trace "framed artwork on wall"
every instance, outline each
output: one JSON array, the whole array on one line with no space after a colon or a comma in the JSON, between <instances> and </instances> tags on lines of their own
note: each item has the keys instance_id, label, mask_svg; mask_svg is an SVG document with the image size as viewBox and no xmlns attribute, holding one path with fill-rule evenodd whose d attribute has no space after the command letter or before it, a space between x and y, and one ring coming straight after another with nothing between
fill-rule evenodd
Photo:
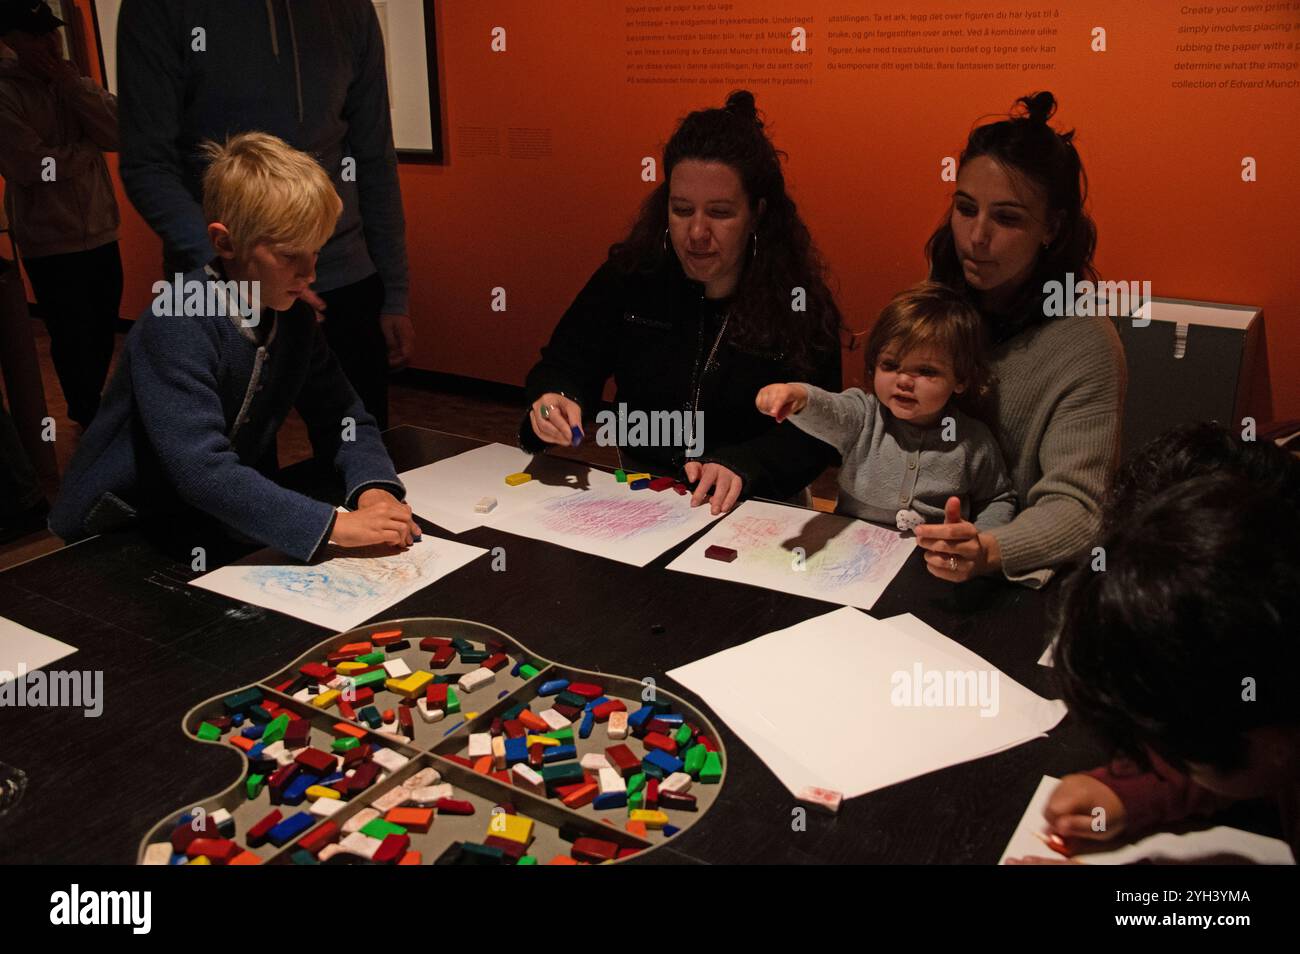
<instances>
[{"instance_id":1,"label":"framed artwork on wall","mask_svg":"<svg viewBox=\"0 0 1300 954\"><path fill-rule=\"evenodd\" d=\"M437 41L435 0L371 0L384 37L385 52L394 142L400 161L439 163L444 162L441 89ZM116 94L116 44L117 22L122 0L90 0L98 50L106 88ZM70 5L74 0L60 0Z\"/></svg>"}]
</instances>

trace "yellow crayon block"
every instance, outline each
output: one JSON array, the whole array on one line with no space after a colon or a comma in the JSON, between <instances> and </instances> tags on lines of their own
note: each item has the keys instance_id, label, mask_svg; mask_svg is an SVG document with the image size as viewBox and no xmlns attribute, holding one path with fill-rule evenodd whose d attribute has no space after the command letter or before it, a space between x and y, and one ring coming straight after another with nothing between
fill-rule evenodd
<instances>
[{"instance_id":1,"label":"yellow crayon block","mask_svg":"<svg viewBox=\"0 0 1300 954\"><path fill-rule=\"evenodd\" d=\"M385 681L385 686L388 690L403 696L408 699L414 700L422 693L427 685L433 681L435 674L425 671L416 671L407 676L399 678L390 678Z\"/></svg>"},{"instance_id":2,"label":"yellow crayon block","mask_svg":"<svg viewBox=\"0 0 1300 954\"><path fill-rule=\"evenodd\" d=\"M511 815L504 812L498 812L493 815L488 827L487 836L503 838L526 846L532 838L533 823L531 819L518 815Z\"/></svg>"},{"instance_id":3,"label":"yellow crayon block","mask_svg":"<svg viewBox=\"0 0 1300 954\"><path fill-rule=\"evenodd\" d=\"M652 475L645 473L630 473L626 475L626 482L630 485L633 481L643 479L652 479Z\"/></svg>"},{"instance_id":4,"label":"yellow crayon block","mask_svg":"<svg viewBox=\"0 0 1300 954\"><path fill-rule=\"evenodd\" d=\"M668 815L662 811L641 809L633 809L629 815L629 822L641 822L649 829L661 829L670 822Z\"/></svg>"},{"instance_id":5,"label":"yellow crayon block","mask_svg":"<svg viewBox=\"0 0 1300 954\"><path fill-rule=\"evenodd\" d=\"M318 708L324 709L334 704L341 694L339 690L328 690L319 694L312 699L312 705Z\"/></svg>"},{"instance_id":6,"label":"yellow crayon block","mask_svg":"<svg viewBox=\"0 0 1300 954\"><path fill-rule=\"evenodd\" d=\"M312 785L307 788L305 794L307 798L314 799L322 798L335 799L340 799L341 795L337 790L323 785Z\"/></svg>"},{"instance_id":7,"label":"yellow crayon block","mask_svg":"<svg viewBox=\"0 0 1300 954\"><path fill-rule=\"evenodd\" d=\"M347 675L356 672L368 669L370 665L354 661L345 661L339 663L335 668L338 673L342 675Z\"/></svg>"},{"instance_id":8,"label":"yellow crayon block","mask_svg":"<svg viewBox=\"0 0 1300 954\"><path fill-rule=\"evenodd\" d=\"M545 736L533 735L528 735L526 738L526 745L530 747L534 744L540 744L544 746L558 746L562 744L559 740Z\"/></svg>"},{"instance_id":9,"label":"yellow crayon block","mask_svg":"<svg viewBox=\"0 0 1300 954\"><path fill-rule=\"evenodd\" d=\"M532 480L531 474L520 472L506 476L505 481L509 486L517 486Z\"/></svg>"},{"instance_id":10,"label":"yellow crayon block","mask_svg":"<svg viewBox=\"0 0 1300 954\"><path fill-rule=\"evenodd\" d=\"M199 855L187 862L188 865L212 865L211 861L207 856Z\"/></svg>"},{"instance_id":11,"label":"yellow crayon block","mask_svg":"<svg viewBox=\"0 0 1300 954\"><path fill-rule=\"evenodd\" d=\"M463 719L468 722L472 721L478 717L479 713L475 712L469 712L464 714Z\"/></svg>"}]
</instances>

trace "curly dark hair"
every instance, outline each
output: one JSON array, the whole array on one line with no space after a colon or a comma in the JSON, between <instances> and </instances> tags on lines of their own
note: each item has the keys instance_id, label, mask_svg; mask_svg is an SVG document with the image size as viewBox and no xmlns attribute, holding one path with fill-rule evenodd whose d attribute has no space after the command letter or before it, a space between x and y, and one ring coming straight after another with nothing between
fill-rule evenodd
<instances>
[{"instance_id":1,"label":"curly dark hair","mask_svg":"<svg viewBox=\"0 0 1300 954\"><path fill-rule=\"evenodd\" d=\"M752 211L757 212L761 200L767 203L756 227L759 251L752 261L748 261L738 284L731 312L737 346L764 353L779 353L796 368L810 372L826 352L839 346L843 329L842 317L826 281L826 267L786 188L781 163L786 154L774 148L759 117L752 93L742 90L729 94L725 107L693 111L683 119L663 150L661 183L644 202L627 236L609 249L610 260L625 273L638 272L652 273L674 265L676 255L664 246L663 235L668 226L670 187L674 168L685 159L725 163L737 172ZM797 286L806 290L806 310L791 309L792 293Z\"/></svg>"},{"instance_id":2,"label":"curly dark hair","mask_svg":"<svg viewBox=\"0 0 1300 954\"><path fill-rule=\"evenodd\" d=\"M1060 226L1053 242L1040 253L1036 267L1011 309L1014 314L1032 314L1045 321L1042 305L1043 287L1049 281L1064 282L1066 273L1074 274L1075 282L1098 279L1093 263L1097 242L1097 228L1084 207L1087 196L1087 178L1074 142L1075 130L1059 133L1047 123L1058 107L1052 92L1042 91L1019 98L1009 118L974 127L959 158L958 170L977 157L988 156L1006 170L1019 174L1044 192L1049 216L1060 216ZM953 239L950 205L940 224L925 245L931 280L940 281L972 297Z\"/></svg>"}]
</instances>

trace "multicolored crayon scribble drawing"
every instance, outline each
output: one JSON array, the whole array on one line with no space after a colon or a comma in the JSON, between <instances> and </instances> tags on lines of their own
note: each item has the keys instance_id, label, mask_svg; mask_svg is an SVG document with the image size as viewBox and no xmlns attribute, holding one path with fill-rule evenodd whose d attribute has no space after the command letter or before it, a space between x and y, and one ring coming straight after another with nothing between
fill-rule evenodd
<instances>
[{"instance_id":1,"label":"multicolored crayon scribble drawing","mask_svg":"<svg viewBox=\"0 0 1300 954\"><path fill-rule=\"evenodd\" d=\"M911 545L898 532L858 521L846 521L846 527L819 545L810 540L800 541L801 525L808 522L803 514L789 520L742 516L738 514L718 527L718 538L708 541L738 550L740 562L765 568L806 573L807 582L818 589L831 591L872 581L884 574L892 574L892 562L886 559L899 548ZM795 569L801 562L793 549L797 546L805 547L801 571Z\"/></svg>"},{"instance_id":2,"label":"multicolored crayon scribble drawing","mask_svg":"<svg viewBox=\"0 0 1300 954\"><path fill-rule=\"evenodd\" d=\"M337 557L315 566L252 566L247 569L246 582L268 596L303 601L315 607L328 610L345 610L362 602L396 599L421 578L427 576L437 558L436 552L429 548L418 552L409 551L389 556L368 558Z\"/></svg>"},{"instance_id":3,"label":"multicolored crayon scribble drawing","mask_svg":"<svg viewBox=\"0 0 1300 954\"><path fill-rule=\"evenodd\" d=\"M647 531L670 529L689 520L689 512L670 501L657 496L629 495L625 490L614 493L588 492L553 499L545 504L538 521L545 529L563 534L608 541L629 539Z\"/></svg>"}]
</instances>

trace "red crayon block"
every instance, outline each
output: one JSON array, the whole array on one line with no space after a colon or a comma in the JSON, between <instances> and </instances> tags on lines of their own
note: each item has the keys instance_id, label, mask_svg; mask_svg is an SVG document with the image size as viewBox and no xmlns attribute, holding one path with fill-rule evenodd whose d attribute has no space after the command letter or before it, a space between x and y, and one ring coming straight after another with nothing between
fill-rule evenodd
<instances>
[{"instance_id":1,"label":"red crayon block","mask_svg":"<svg viewBox=\"0 0 1300 954\"><path fill-rule=\"evenodd\" d=\"M544 752L545 746L540 743L535 743L528 747L528 762L530 766L535 769L540 769L544 764Z\"/></svg>"},{"instance_id":2,"label":"red crayon block","mask_svg":"<svg viewBox=\"0 0 1300 954\"><path fill-rule=\"evenodd\" d=\"M583 711L580 707L566 705L558 702L553 705L553 709L558 713L571 721L577 721L582 715Z\"/></svg>"},{"instance_id":3,"label":"red crayon block","mask_svg":"<svg viewBox=\"0 0 1300 954\"><path fill-rule=\"evenodd\" d=\"M334 651L341 653L350 653L354 655L362 655L369 654L373 649L373 644L369 641L361 641L343 645Z\"/></svg>"},{"instance_id":4,"label":"red crayon block","mask_svg":"<svg viewBox=\"0 0 1300 954\"><path fill-rule=\"evenodd\" d=\"M588 699L594 699L604 695L603 687L591 683L573 682L568 686L566 691L582 696Z\"/></svg>"},{"instance_id":5,"label":"red crayon block","mask_svg":"<svg viewBox=\"0 0 1300 954\"><path fill-rule=\"evenodd\" d=\"M345 698L340 696L337 703L340 713L346 718L352 720L356 720L357 716L355 710L350 702Z\"/></svg>"},{"instance_id":6,"label":"red crayon block","mask_svg":"<svg viewBox=\"0 0 1300 954\"><path fill-rule=\"evenodd\" d=\"M655 749L663 751L670 755L676 755L677 749L677 745L675 741L668 737L655 732L648 732L642 740L647 749Z\"/></svg>"},{"instance_id":7,"label":"red crayon block","mask_svg":"<svg viewBox=\"0 0 1300 954\"><path fill-rule=\"evenodd\" d=\"M438 684L429 684L426 688L426 701L429 708L438 709L445 711L447 703L447 697L448 685L444 683Z\"/></svg>"},{"instance_id":8,"label":"red crayon block","mask_svg":"<svg viewBox=\"0 0 1300 954\"><path fill-rule=\"evenodd\" d=\"M506 666L509 662L508 656L503 653L496 653L485 660L481 663L481 667L497 672Z\"/></svg>"},{"instance_id":9,"label":"red crayon block","mask_svg":"<svg viewBox=\"0 0 1300 954\"><path fill-rule=\"evenodd\" d=\"M244 850L238 844L229 839L200 837L190 842L186 849L186 855L190 858L205 856L215 864L226 864Z\"/></svg>"},{"instance_id":10,"label":"red crayon block","mask_svg":"<svg viewBox=\"0 0 1300 954\"><path fill-rule=\"evenodd\" d=\"M659 789L659 780L652 777L647 780L645 795L645 808L649 810L654 810L658 807Z\"/></svg>"},{"instance_id":11,"label":"red crayon block","mask_svg":"<svg viewBox=\"0 0 1300 954\"><path fill-rule=\"evenodd\" d=\"M287 692L288 688L292 685L295 680L294 678L290 678L272 686L273 689L278 692Z\"/></svg>"},{"instance_id":12,"label":"red crayon block","mask_svg":"<svg viewBox=\"0 0 1300 954\"><path fill-rule=\"evenodd\" d=\"M686 485L679 482L674 482L672 489L679 495L685 495L689 493L689 489Z\"/></svg>"},{"instance_id":13,"label":"red crayon block","mask_svg":"<svg viewBox=\"0 0 1300 954\"><path fill-rule=\"evenodd\" d=\"M619 849L617 857L619 861L625 858L630 857L638 853L641 849L633 847Z\"/></svg>"},{"instance_id":14,"label":"red crayon block","mask_svg":"<svg viewBox=\"0 0 1300 954\"><path fill-rule=\"evenodd\" d=\"M277 809L272 811L249 829L246 835L246 842L251 847L258 847L265 843L270 830L282 820L282 813Z\"/></svg>"},{"instance_id":15,"label":"red crayon block","mask_svg":"<svg viewBox=\"0 0 1300 954\"><path fill-rule=\"evenodd\" d=\"M451 645L451 639L442 637L425 637L420 640L418 646L421 651L434 652Z\"/></svg>"},{"instance_id":16,"label":"red crayon block","mask_svg":"<svg viewBox=\"0 0 1300 954\"><path fill-rule=\"evenodd\" d=\"M593 802L600 789L596 783L587 783L579 786L565 787L575 789L562 796L563 804L571 808L580 808Z\"/></svg>"},{"instance_id":17,"label":"red crayon block","mask_svg":"<svg viewBox=\"0 0 1300 954\"><path fill-rule=\"evenodd\" d=\"M649 485L650 489L657 492L661 492L673 486L675 482L674 478L666 477L653 478Z\"/></svg>"},{"instance_id":18,"label":"red crayon block","mask_svg":"<svg viewBox=\"0 0 1300 954\"><path fill-rule=\"evenodd\" d=\"M648 733L671 734L675 732L675 727L669 723L657 718L650 720L646 725L644 730Z\"/></svg>"},{"instance_id":19,"label":"red crayon block","mask_svg":"<svg viewBox=\"0 0 1300 954\"><path fill-rule=\"evenodd\" d=\"M321 776L332 773L336 764L333 756L313 747L309 747L295 756L295 762L315 775Z\"/></svg>"},{"instance_id":20,"label":"red crayon block","mask_svg":"<svg viewBox=\"0 0 1300 954\"><path fill-rule=\"evenodd\" d=\"M607 721L611 713L616 712L623 712L627 711L626 704L620 700L615 699L600 704L592 708L591 712L596 722L603 723Z\"/></svg>"},{"instance_id":21,"label":"red crayon block","mask_svg":"<svg viewBox=\"0 0 1300 954\"><path fill-rule=\"evenodd\" d=\"M500 849L506 856L516 861L527 851L527 846L518 842L496 836L489 836L484 840L483 844Z\"/></svg>"},{"instance_id":22,"label":"red crayon block","mask_svg":"<svg viewBox=\"0 0 1300 954\"><path fill-rule=\"evenodd\" d=\"M436 801L435 806L439 813L453 815L472 815L476 812L473 803L468 801L451 798L443 798Z\"/></svg>"},{"instance_id":23,"label":"red crayon block","mask_svg":"<svg viewBox=\"0 0 1300 954\"><path fill-rule=\"evenodd\" d=\"M364 744L343 753L343 767L345 770L357 767L358 764L365 761L370 757L371 749L369 745Z\"/></svg>"},{"instance_id":24,"label":"red crayon block","mask_svg":"<svg viewBox=\"0 0 1300 954\"><path fill-rule=\"evenodd\" d=\"M491 773L491 777L506 784L513 784L510 772L506 770L499 770Z\"/></svg>"},{"instance_id":25,"label":"red crayon block","mask_svg":"<svg viewBox=\"0 0 1300 954\"><path fill-rule=\"evenodd\" d=\"M406 854L410 845L410 838L406 835L389 834L383 840L373 856L372 861L377 864L395 864Z\"/></svg>"},{"instance_id":26,"label":"red crayon block","mask_svg":"<svg viewBox=\"0 0 1300 954\"><path fill-rule=\"evenodd\" d=\"M326 845L336 842L340 834L339 826L333 821L328 819L323 821L299 840L298 846L305 849L314 855L319 853Z\"/></svg>"},{"instance_id":27,"label":"red crayon block","mask_svg":"<svg viewBox=\"0 0 1300 954\"><path fill-rule=\"evenodd\" d=\"M571 852L574 859L591 863L599 863L612 860L617 857L619 846L613 842L584 836L576 839L572 844Z\"/></svg>"},{"instance_id":28,"label":"red crayon block","mask_svg":"<svg viewBox=\"0 0 1300 954\"><path fill-rule=\"evenodd\" d=\"M456 658L456 652L454 648L449 645L440 648L435 651L431 657L429 664L430 668L435 669L440 669L445 668Z\"/></svg>"},{"instance_id":29,"label":"red crayon block","mask_svg":"<svg viewBox=\"0 0 1300 954\"><path fill-rule=\"evenodd\" d=\"M313 679L320 683L327 683L335 677L335 670L331 667L318 662L310 662L300 667L299 671L301 674Z\"/></svg>"},{"instance_id":30,"label":"red crayon block","mask_svg":"<svg viewBox=\"0 0 1300 954\"><path fill-rule=\"evenodd\" d=\"M466 767L471 768L473 767L473 762L467 758L459 755L449 753L442 756L444 758Z\"/></svg>"},{"instance_id":31,"label":"red crayon block","mask_svg":"<svg viewBox=\"0 0 1300 954\"><path fill-rule=\"evenodd\" d=\"M705 554L706 558L717 560L724 562L731 562L738 558L738 552L734 549L711 544L706 550Z\"/></svg>"},{"instance_id":32,"label":"red crayon block","mask_svg":"<svg viewBox=\"0 0 1300 954\"><path fill-rule=\"evenodd\" d=\"M639 771L641 761L626 744L613 745L605 749L605 755L611 766L625 778Z\"/></svg>"}]
</instances>

